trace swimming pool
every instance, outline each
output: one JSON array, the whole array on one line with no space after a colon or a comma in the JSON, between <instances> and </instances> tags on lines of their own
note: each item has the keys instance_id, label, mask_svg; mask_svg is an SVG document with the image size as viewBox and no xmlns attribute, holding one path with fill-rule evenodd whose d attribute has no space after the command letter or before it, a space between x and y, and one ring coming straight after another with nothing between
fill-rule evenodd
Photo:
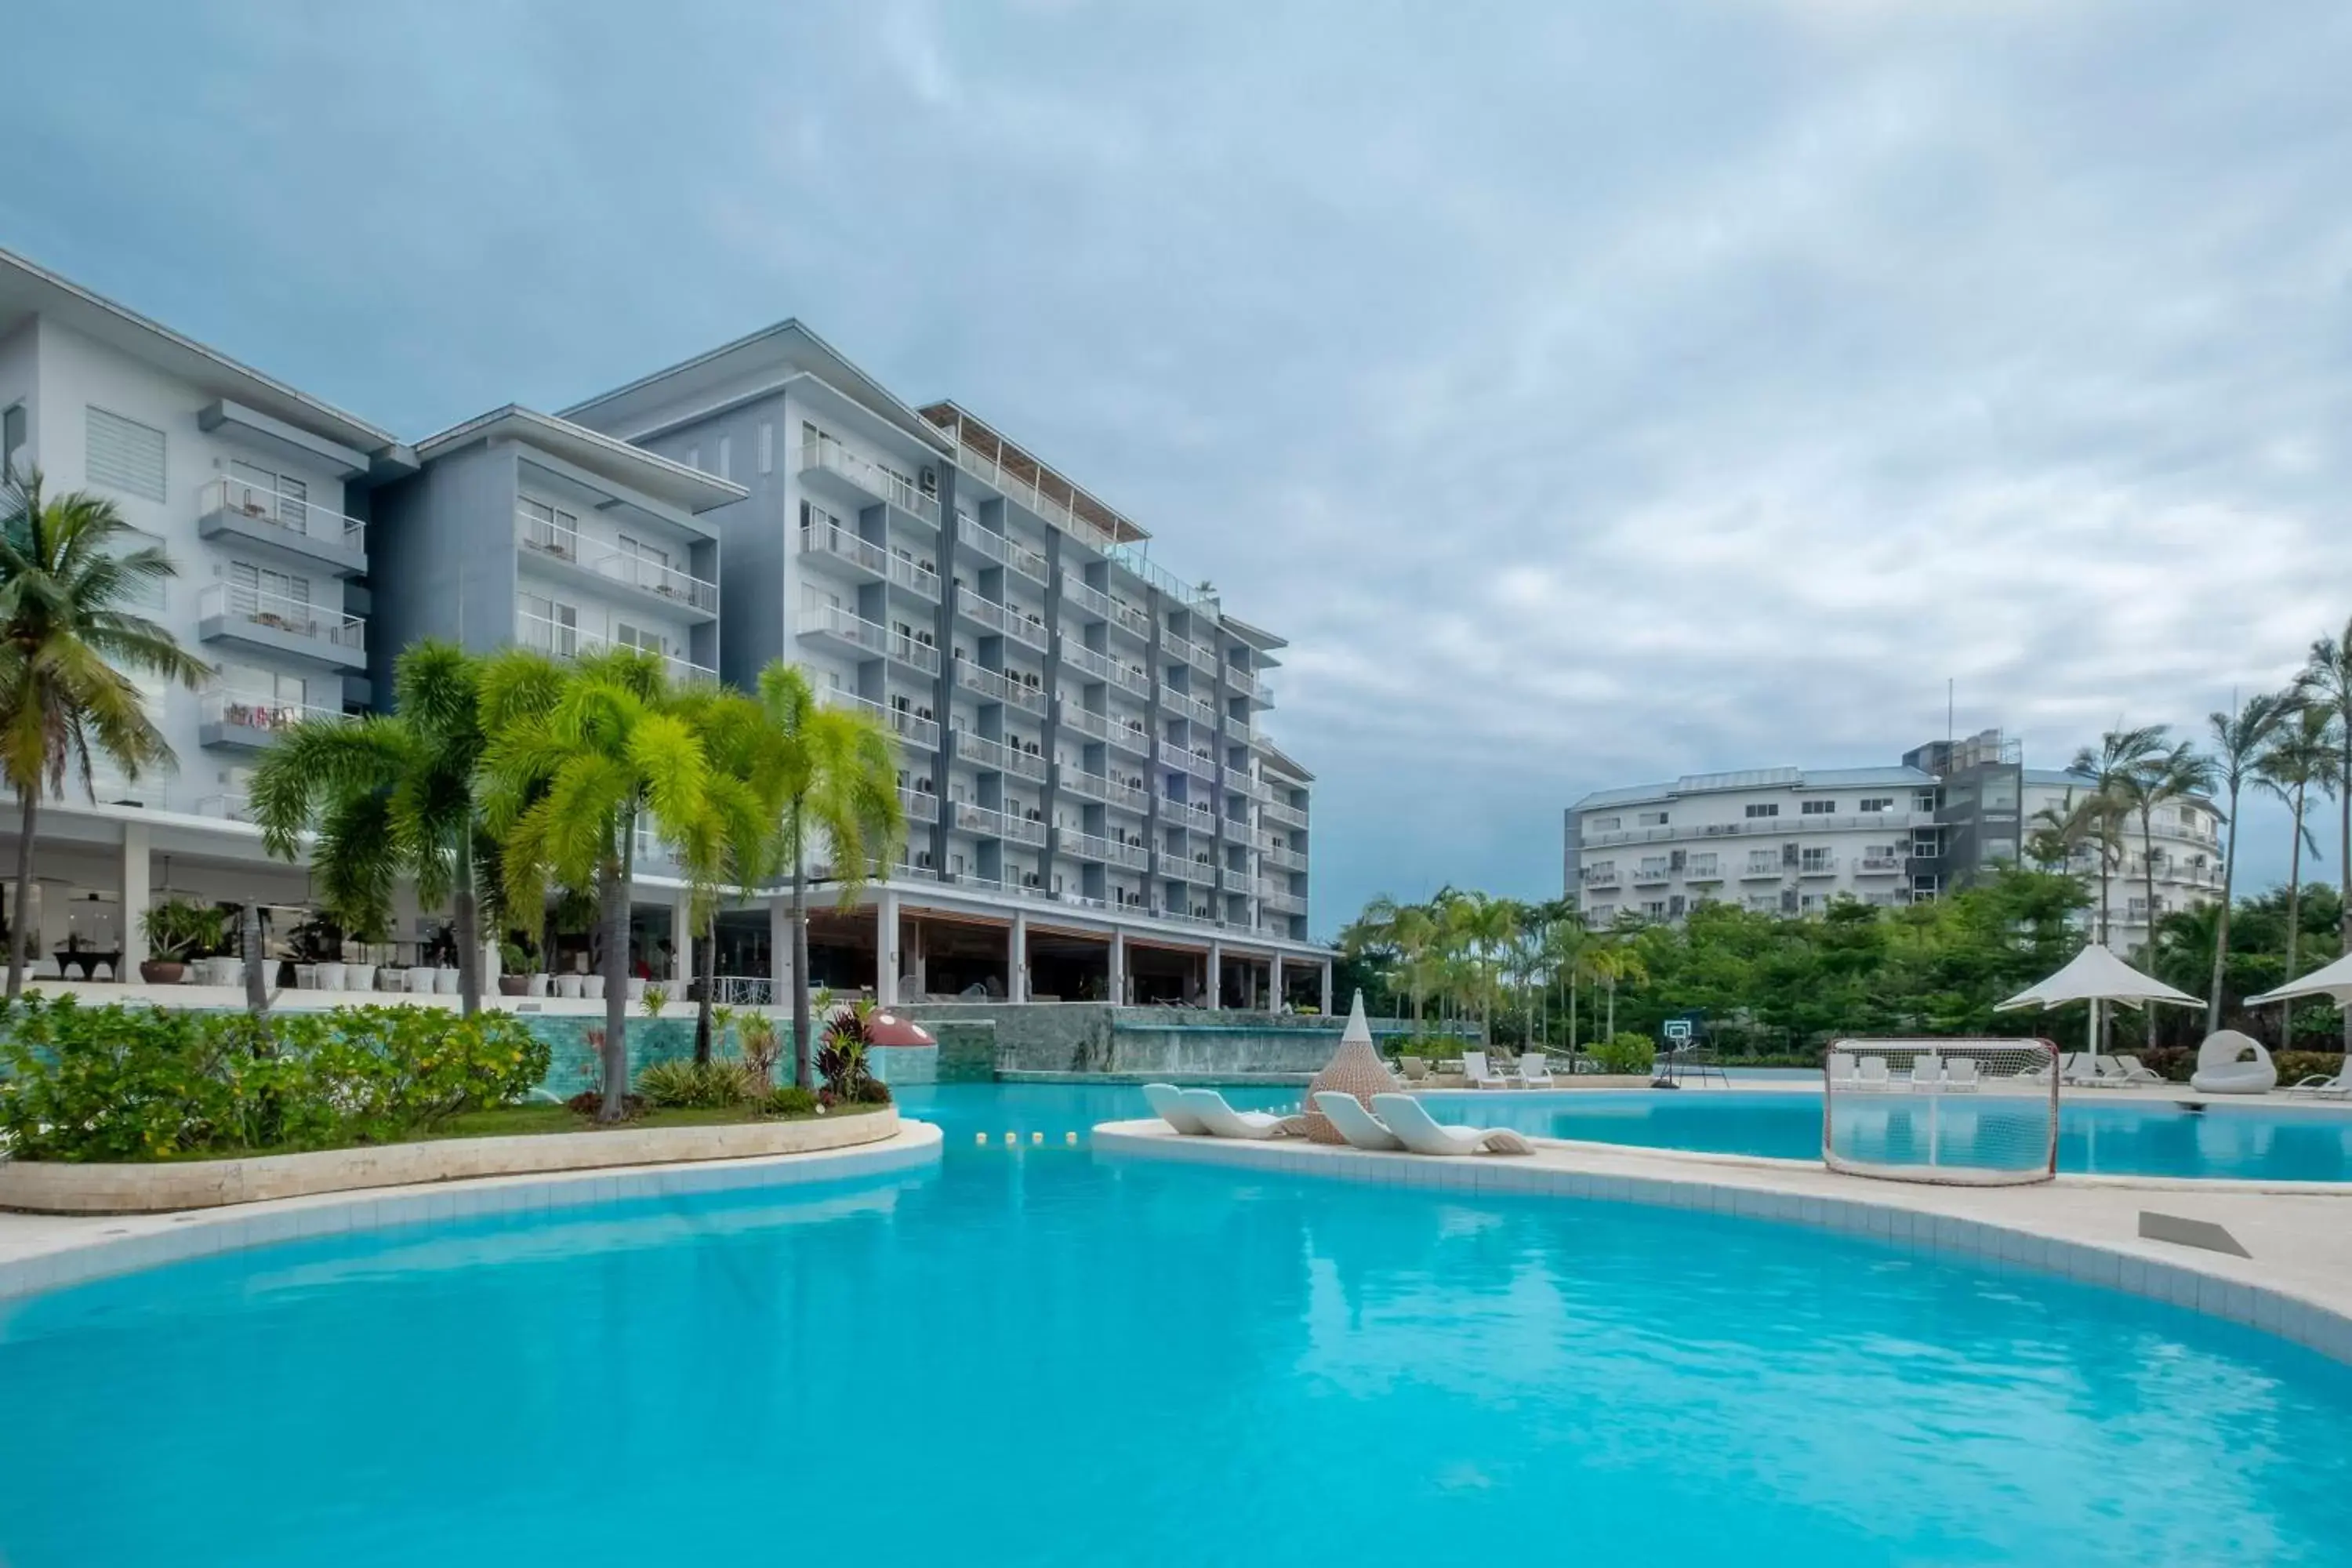
<instances>
[{"instance_id":1,"label":"swimming pool","mask_svg":"<svg viewBox=\"0 0 2352 1568\"><path fill-rule=\"evenodd\" d=\"M2158 1099L2068 1100L2061 1107L2059 1169L2074 1173L2299 1182L2352 1182L2352 1114L2328 1109L2213 1104L2200 1111ZM1822 1108L1818 1093L1717 1089L1645 1089L1444 1095L1432 1100L1440 1118L1481 1125L1509 1126L1535 1136L1800 1160L1819 1159ZM1947 1096L1938 1109L1948 1123L1999 1114L1999 1100ZM1876 1113L1896 1121L1895 1133L1922 1114L1903 1096L1883 1098Z\"/></svg>"},{"instance_id":2,"label":"swimming pool","mask_svg":"<svg viewBox=\"0 0 2352 1568\"><path fill-rule=\"evenodd\" d=\"M0 1320L0 1555L15 1568L156 1563L277 1565L763 1563L1194 1564L1251 1559L1416 1565L1552 1556L1649 1564L2352 1561L2352 1369L2249 1329L2120 1294L1834 1236L1682 1210L1426 1192L1093 1158L1060 1132L1143 1111L1134 1089L940 1089L905 1097L950 1132L940 1169L890 1183L638 1202L316 1239L190 1262L33 1300Z\"/></svg>"}]
</instances>

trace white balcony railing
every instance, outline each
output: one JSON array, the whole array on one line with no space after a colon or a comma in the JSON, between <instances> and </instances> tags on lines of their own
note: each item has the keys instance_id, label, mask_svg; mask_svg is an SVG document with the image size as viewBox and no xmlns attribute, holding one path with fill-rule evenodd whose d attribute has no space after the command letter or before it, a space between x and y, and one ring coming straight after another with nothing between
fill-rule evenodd
<instances>
[{"instance_id":1,"label":"white balcony railing","mask_svg":"<svg viewBox=\"0 0 2352 1568\"><path fill-rule=\"evenodd\" d=\"M803 552L824 556L852 565L877 578L887 575L889 557L887 550L837 523L803 522L800 531Z\"/></svg>"},{"instance_id":2,"label":"white balcony railing","mask_svg":"<svg viewBox=\"0 0 2352 1568\"><path fill-rule=\"evenodd\" d=\"M875 656L892 658L927 674L937 674L940 665L936 647L912 635L862 618L843 606L828 605L813 606L803 632L833 636Z\"/></svg>"},{"instance_id":3,"label":"white balcony railing","mask_svg":"<svg viewBox=\"0 0 2352 1568\"><path fill-rule=\"evenodd\" d=\"M668 679L685 685L715 685L719 679L716 669L674 653L633 644L617 644L599 633L530 612L517 611L515 641L520 646L558 658L573 658L622 647L659 657Z\"/></svg>"},{"instance_id":4,"label":"white balcony railing","mask_svg":"<svg viewBox=\"0 0 2352 1568\"><path fill-rule=\"evenodd\" d=\"M888 561L888 576L891 583L909 590L924 599L935 603L940 599L941 592L940 580L934 570L910 556L893 552Z\"/></svg>"},{"instance_id":5,"label":"white balcony railing","mask_svg":"<svg viewBox=\"0 0 2352 1568\"><path fill-rule=\"evenodd\" d=\"M1042 845L1045 837L1044 822L997 809L966 802L952 804L950 825L960 830L1030 845Z\"/></svg>"},{"instance_id":6,"label":"white balcony railing","mask_svg":"<svg viewBox=\"0 0 2352 1568\"><path fill-rule=\"evenodd\" d=\"M360 617L345 615L339 609L324 609L305 600L227 583L215 583L206 587L199 597L199 614L202 618L218 618L259 628L319 640L355 653L364 652L364 623Z\"/></svg>"},{"instance_id":7,"label":"white balcony railing","mask_svg":"<svg viewBox=\"0 0 2352 1568\"><path fill-rule=\"evenodd\" d=\"M215 689L205 692L200 711L204 721L268 732L286 729L299 722L342 722L348 716L340 710L282 701L268 696Z\"/></svg>"},{"instance_id":8,"label":"white balcony railing","mask_svg":"<svg viewBox=\"0 0 2352 1568\"><path fill-rule=\"evenodd\" d=\"M939 745L939 725L909 710L885 704L843 689L824 689L819 696L826 705L866 714L891 730L902 739L921 749L936 751Z\"/></svg>"},{"instance_id":9,"label":"white balcony railing","mask_svg":"<svg viewBox=\"0 0 2352 1568\"><path fill-rule=\"evenodd\" d=\"M1051 572L1047 557L980 524L974 518L959 517L958 539L983 557L1014 571L1043 587L1050 583Z\"/></svg>"},{"instance_id":10,"label":"white balcony railing","mask_svg":"<svg viewBox=\"0 0 2352 1568\"><path fill-rule=\"evenodd\" d=\"M1048 651L1050 639L1042 620L1027 617L1011 607L971 594L959 595L958 609L977 625L1011 637L1041 653Z\"/></svg>"},{"instance_id":11,"label":"white balcony railing","mask_svg":"<svg viewBox=\"0 0 2352 1568\"><path fill-rule=\"evenodd\" d=\"M1080 831L1066 831L1061 835L1060 845L1065 851L1079 858L1100 861L1140 871L1149 868L1150 852L1145 847Z\"/></svg>"},{"instance_id":12,"label":"white balcony railing","mask_svg":"<svg viewBox=\"0 0 2352 1568\"><path fill-rule=\"evenodd\" d=\"M1284 848L1264 847L1260 851L1263 863L1268 867L1298 871L1307 870L1307 859L1306 856Z\"/></svg>"},{"instance_id":13,"label":"white balcony railing","mask_svg":"<svg viewBox=\"0 0 2352 1568\"><path fill-rule=\"evenodd\" d=\"M1061 722L1077 732L1118 747L1138 756L1150 757L1153 742L1140 721L1118 718L1079 707L1066 700L1060 710Z\"/></svg>"},{"instance_id":14,"label":"white balcony railing","mask_svg":"<svg viewBox=\"0 0 2352 1568\"><path fill-rule=\"evenodd\" d=\"M717 584L643 556L616 551L599 556L590 568L601 576L702 612L716 613L719 600Z\"/></svg>"},{"instance_id":15,"label":"white balcony railing","mask_svg":"<svg viewBox=\"0 0 2352 1568\"><path fill-rule=\"evenodd\" d=\"M1265 803L1271 799L1271 790L1264 782L1244 770L1228 768L1223 771L1223 782L1226 789L1260 803Z\"/></svg>"},{"instance_id":16,"label":"white balcony railing","mask_svg":"<svg viewBox=\"0 0 2352 1568\"><path fill-rule=\"evenodd\" d=\"M195 803L196 815L242 822L251 821L249 797L240 793L215 795L199 798Z\"/></svg>"},{"instance_id":17,"label":"white balcony railing","mask_svg":"<svg viewBox=\"0 0 2352 1568\"><path fill-rule=\"evenodd\" d=\"M1264 821L1301 830L1308 828L1308 819L1305 812L1281 803L1267 801L1260 805L1260 815Z\"/></svg>"},{"instance_id":18,"label":"white balcony railing","mask_svg":"<svg viewBox=\"0 0 2352 1568\"><path fill-rule=\"evenodd\" d=\"M1076 605L1080 611L1108 622L1138 638L1149 642L1151 630L1151 619L1146 612L1118 599L1112 595L1070 577L1066 572L1062 582L1066 604Z\"/></svg>"},{"instance_id":19,"label":"white balcony railing","mask_svg":"<svg viewBox=\"0 0 2352 1568\"><path fill-rule=\"evenodd\" d=\"M523 510L517 510L518 540L523 548L559 560L577 564L581 558L580 540L576 529L563 527Z\"/></svg>"},{"instance_id":20,"label":"white balcony railing","mask_svg":"<svg viewBox=\"0 0 2352 1568\"><path fill-rule=\"evenodd\" d=\"M1056 783L1060 788L1078 797L1093 800L1141 815L1148 811L1149 799L1143 791L1106 776L1070 767L1057 767L1055 771Z\"/></svg>"},{"instance_id":21,"label":"white balcony railing","mask_svg":"<svg viewBox=\"0 0 2352 1568\"><path fill-rule=\"evenodd\" d=\"M1163 739L1155 743L1154 753L1157 761L1165 765L1181 768L1206 781L1213 783L1218 775L1218 766L1213 754L1205 751L1192 749L1179 742Z\"/></svg>"},{"instance_id":22,"label":"white balcony railing","mask_svg":"<svg viewBox=\"0 0 2352 1568\"><path fill-rule=\"evenodd\" d=\"M1001 673L987 669L968 660L959 658L955 668L956 680L959 685L983 697L1008 703L1042 717L1046 710L1046 701L1041 689L1010 679Z\"/></svg>"},{"instance_id":23,"label":"white balcony railing","mask_svg":"<svg viewBox=\"0 0 2352 1568\"><path fill-rule=\"evenodd\" d=\"M1203 725L1213 728L1218 724L1218 716L1213 707L1207 702L1183 693L1171 690L1162 690L1161 697L1162 705Z\"/></svg>"},{"instance_id":24,"label":"white balcony railing","mask_svg":"<svg viewBox=\"0 0 2352 1568\"><path fill-rule=\"evenodd\" d=\"M899 792L904 815L910 823L934 824L939 819L940 797L934 793L916 790L901 786Z\"/></svg>"},{"instance_id":25,"label":"white balcony railing","mask_svg":"<svg viewBox=\"0 0 2352 1568\"><path fill-rule=\"evenodd\" d=\"M261 524L352 552L365 552L365 523L309 501L306 494L289 492L276 487L221 477L206 483L199 493L200 512L205 516L219 515Z\"/></svg>"},{"instance_id":26,"label":"white balcony railing","mask_svg":"<svg viewBox=\"0 0 2352 1568\"><path fill-rule=\"evenodd\" d=\"M1230 689L1243 695L1255 696L1262 689L1263 682L1257 676L1237 665L1229 663L1223 667L1223 679Z\"/></svg>"},{"instance_id":27,"label":"white balcony railing","mask_svg":"<svg viewBox=\"0 0 2352 1568\"><path fill-rule=\"evenodd\" d=\"M937 498L924 493L910 478L850 453L831 440L803 442L801 452L800 472L824 471L838 475L861 490L936 527L940 520Z\"/></svg>"},{"instance_id":28,"label":"white balcony railing","mask_svg":"<svg viewBox=\"0 0 2352 1568\"><path fill-rule=\"evenodd\" d=\"M957 734L956 753L957 759L970 761L983 771L993 770L1042 783L1048 774L1045 757L962 730Z\"/></svg>"}]
</instances>

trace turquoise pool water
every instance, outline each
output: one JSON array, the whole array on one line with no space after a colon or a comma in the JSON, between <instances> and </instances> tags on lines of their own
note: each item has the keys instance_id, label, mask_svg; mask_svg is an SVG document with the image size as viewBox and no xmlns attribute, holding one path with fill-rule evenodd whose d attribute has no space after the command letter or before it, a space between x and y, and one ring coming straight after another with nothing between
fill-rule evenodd
<instances>
[{"instance_id":1,"label":"turquoise pool water","mask_svg":"<svg viewBox=\"0 0 2352 1568\"><path fill-rule=\"evenodd\" d=\"M909 1090L950 1135L940 1169L886 1184L626 1203L551 1219L486 1219L316 1240L192 1262L35 1300L0 1319L0 1558L15 1568L210 1565L845 1563L1163 1565L1290 1561L1371 1565L1556 1561L1660 1565L2352 1562L2352 1370L2247 1329L2121 1295L1806 1231L1681 1211L1397 1190L1095 1159L1058 1133L1143 1109L1134 1090ZM1046 1131L1044 1149L971 1146L981 1131Z\"/></svg>"},{"instance_id":2,"label":"turquoise pool water","mask_svg":"<svg viewBox=\"0 0 2352 1568\"><path fill-rule=\"evenodd\" d=\"M2062 1103L2058 1160L2061 1171L2091 1173L2319 1182L2352 1181L2352 1112L2216 1103L2196 1112L2167 1100L2115 1098ZM1821 1153L1822 1104L1819 1094L1715 1089L1439 1095L1432 1102L1441 1119L1513 1128L1539 1136L1814 1161ZM1993 1097L1944 1096L1936 1109L1945 1138L1974 1138L1990 1163L2007 1163L2035 1142L2024 1123L2041 1126L2039 1115ZM1852 1131L1872 1158L1908 1163L1924 1144L1926 1110L1907 1095L1864 1100Z\"/></svg>"}]
</instances>

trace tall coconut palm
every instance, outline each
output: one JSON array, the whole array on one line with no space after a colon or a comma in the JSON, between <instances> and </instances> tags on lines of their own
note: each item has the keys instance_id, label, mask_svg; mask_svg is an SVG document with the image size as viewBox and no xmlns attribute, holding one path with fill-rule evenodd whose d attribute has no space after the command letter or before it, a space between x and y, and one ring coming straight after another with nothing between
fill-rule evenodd
<instances>
[{"instance_id":1,"label":"tall coconut palm","mask_svg":"<svg viewBox=\"0 0 2352 1568\"><path fill-rule=\"evenodd\" d=\"M700 936L698 1003L695 1048L697 1061L710 1060L715 1004L718 910L728 890L748 900L758 887L770 885L782 868L782 791L795 766L793 751L760 701L732 690L704 690L680 699L680 711L702 740L709 765L703 806L690 832L677 841L691 889L691 916Z\"/></svg>"},{"instance_id":2,"label":"tall coconut palm","mask_svg":"<svg viewBox=\"0 0 2352 1568\"><path fill-rule=\"evenodd\" d=\"M428 639L413 644L395 660L393 714L304 720L279 731L255 768L248 796L268 852L283 859L296 858L303 833L314 833L311 866L325 910L348 930L379 930L389 919L395 885L407 877L425 908L452 907L463 1012L478 1012L483 986L477 769L485 745L479 704L480 661L449 642Z\"/></svg>"},{"instance_id":3,"label":"tall coconut palm","mask_svg":"<svg viewBox=\"0 0 2352 1568\"><path fill-rule=\"evenodd\" d=\"M2212 772L2218 785L2226 793L2226 823L2230 836L2223 853L2222 881L2216 921L2206 1030L2209 1036L2220 1029L2223 1006L2223 985L2229 945L2241 800L2243 786L2252 780L2258 756L2295 706L2293 693L2256 693L2229 713L2215 711L2209 715Z\"/></svg>"},{"instance_id":4,"label":"tall coconut palm","mask_svg":"<svg viewBox=\"0 0 2352 1568\"><path fill-rule=\"evenodd\" d=\"M631 888L637 831L645 825L673 844L696 834L704 807L709 767L698 736L673 707L659 658L635 649L616 648L583 657L568 668L525 650L508 649L485 663L480 687L485 743L479 766L479 795L485 826L497 837L509 908L540 909L551 879L570 888L595 888L602 924L606 1010L600 1121L618 1121L625 1114Z\"/></svg>"},{"instance_id":5,"label":"tall coconut palm","mask_svg":"<svg viewBox=\"0 0 2352 1568\"><path fill-rule=\"evenodd\" d=\"M2338 724L2331 710L2306 705L2283 722L2253 763L2252 774L2259 786L2285 804L2291 815L2291 849L2284 973L2291 977L2296 973L2300 927L2300 900L2303 856L2307 847L2315 858L2319 847L2305 821L2311 789L2328 787L2334 779ZM2282 1006L2282 1044L2292 1043L2292 1002Z\"/></svg>"},{"instance_id":6,"label":"tall coconut palm","mask_svg":"<svg viewBox=\"0 0 2352 1568\"><path fill-rule=\"evenodd\" d=\"M2157 854L2153 843L2152 822L2156 810L2179 800L2206 794L2212 788L2213 770L2210 761L2199 753L2191 743L2184 740L2151 752L2126 773L2126 794L2140 828L2146 906L2151 945L2160 916L2156 889Z\"/></svg>"},{"instance_id":7,"label":"tall coconut palm","mask_svg":"<svg viewBox=\"0 0 2352 1568\"><path fill-rule=\"evenodd\" d=\"M2124 826L2131 809L2125 796L2091 788L2078 794L2071 788L2057 805L2044 808L2034 819L2046 825L2038 831L2047 834L2049 841L2067 861L2084 852L2093 856L2099 887L2098 907L2092 935L2104 945L2109 941L2110 884L2123 859Z\"/></svg>"},{"instance_id":8,"label":"tall coconut palm","mask_svg":"<svg viewBox=\"0 0 2352 1568\"><path fill-rule=\"evenodd\" d=\"M38 471L8 475L0 525L0 773L18 798L20 817L6 993L12 1001L20 993L29 942L29 902L41 801L63 795L70 776L89 795L93 750L131 780L177 762L128 675L141 672L194 689L211 670L182 647L164 628L128 608L177 572L160 546L130 547L134 535L110 500L83 491L47 498Z\"/></svg>"},{"instance_id":9,"label":"tall coconut palm","mask_svg":"<svg viewBox=\"0 0 2352 1568\"><path fill-rule=\"evenodd\" d=\"M2341 636L2321 637L2313 643L2305 669L2296 684L2305 701L2326 711L2334 721L2326 791L2335 796L2339 811L2339 884L2342 896L2339 937L2342 951L2352 953L2352 620L2347 622ZM2343 1012L2344 1043L2352 1051L2352 1007Z\"/></svg>"},{"instance_id":10,"label":"tall coconut palm","mask_svg":"<svg viewBox=\"0 0 2352 1568\"><path fill-rule=\"evenodd\" d=\"M2090 796L2102 802L2101 814L2121 820L2133 811L2137 778L2165 748L2167 726L2156 725L2115 730L2103 733L2099 747L2079 749L2068 770L2087 780ZM2106 905L2112 871L2103 857L2101 874L2100 942L2106 942L2110 916ZM2114 856L2120 862L2120 849ZM2148 913L2153 920L2152 901Z\"/></svg>"},{"instance_id":11,"label":"tall coconut palm","mask_svg":"<svg viewBox=\"0 0 2352 1568\"><path fill-rule=\"evenodd\" d=\"M853 901L873 862L893 860L905 837L904 813L898 789L898 754L892 733L866 715L820 706L803 672L778 659L761 671L756 696L786 763L777 795L782 809L780 848L791 877L792 975L793 1081L804 1085L811 1079L814 1048L807 956L808 865L814 855L828 861L843 904ZM877 931L877 963L885 963L892 943Z\"/></svg>"}]
</instances>

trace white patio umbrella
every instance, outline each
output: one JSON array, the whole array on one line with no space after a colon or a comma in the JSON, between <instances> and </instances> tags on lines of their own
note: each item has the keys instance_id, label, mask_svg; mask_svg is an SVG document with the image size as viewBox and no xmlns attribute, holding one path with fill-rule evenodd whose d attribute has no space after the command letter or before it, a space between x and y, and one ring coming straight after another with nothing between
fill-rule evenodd
<instances>
[{"instance_id":1,"label":"white patio umbrella","mask_svg":"<svg viewBox=\"0 0 2352 1568\"><path fill-rule=\"evenodd\" d=\"M2247 1005L2268 1005L2322 995L2341 1004L2352 1002L2352 955L2347 955L2288 984L2263 994L2247 998Z\"/></svg>"},{"instance_id":2,"label":"white patio umbrella","mask_svg":"<svg viewBox=\"0 0 2352 1568\"><path fill-rule=\"evenodd\" d=\"M2001 1011L2037 1007L2047 1009L2079 1002L2089 1004L2088 1048L2095 1057L2099 1044L2102 1005L2112 1002L2136 1010L2152 1002L2202 1007L2200 1000L2131 967L2103 944L2095 942L2088 944L2055 973L1996 1005Z\"/></svg>"}]
</instances>

